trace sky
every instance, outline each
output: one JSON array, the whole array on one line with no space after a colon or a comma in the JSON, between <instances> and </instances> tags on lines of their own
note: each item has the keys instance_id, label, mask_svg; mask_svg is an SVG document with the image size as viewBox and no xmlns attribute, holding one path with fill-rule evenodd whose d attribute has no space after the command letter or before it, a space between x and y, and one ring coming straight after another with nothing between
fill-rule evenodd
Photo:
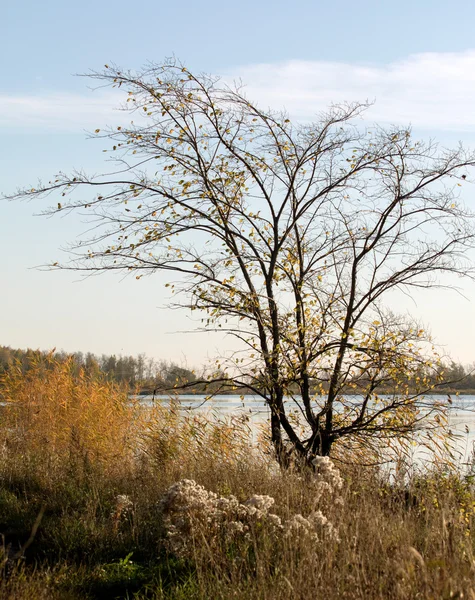
<instances>
[{"instance_id":1,"label":"sky","mask_svg":"<svg viewBox=\"0 0 475 600\"><path fill-rule=\"evenodd\" d=\"M18 0L2 7L0 73L0 194L10 194L18 187L49 179L57 172L80 168L95 173L105 170L101 143L87 138L86 132L118 120L117 97L108 90L92 89L89 79L76 76L112 63L132 69L176 55L191 71L218 74L229 80L242 79L248 96L264 107L285 108L296 120L307 120L334 101L374 101L367 118L378 123L412 124L416 137L438 139L443 146L466 145L475 149L475 2L424 0L338 2L245 0L238 3L210 1L159 2L135 4L121 0L70 2L46 0L42 3ZM198 367L230 346L220 336L189 334L194 325L189 314L167 309L165 278L161 274L139 280L108 274L83 280L71 272L50 272L34 268L65 256L62 249L86 228L80 217L46 219L38 216L48 203L0 203L0 239L2 286L0 296L0 345L113 354L139 354ZM404 309L421 318L448 353L463 363L475 362L475 284L461 283L462 294L439 291L416 297ZM463 191L466 203L475 209L475 188Z\"/></svg>"}]
</instances>

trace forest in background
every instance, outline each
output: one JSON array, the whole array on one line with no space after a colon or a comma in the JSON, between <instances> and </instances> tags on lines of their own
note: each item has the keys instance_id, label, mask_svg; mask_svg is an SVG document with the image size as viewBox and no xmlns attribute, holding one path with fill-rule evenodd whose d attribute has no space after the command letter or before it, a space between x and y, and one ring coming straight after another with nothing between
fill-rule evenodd
<instances>
[{"instance_id":1,"label":"forest in background","mask_svg":"<svg viewBox=\"0 0 475 600\"><path fill-rule=\"evenodd\" d=\"M131 389L149 390L173 388L176 384L189 383L194 381L198 378L193 370L170 361L162 360L158 361L142 353L136 356L126 355L96 355L90 352L80 352L68 353L64 351L46 351L30 349L15 349L8 346L0 346L0 375L16 365L25 374L35 362L44 360L47 356L51 355L58 360L72 359L73 370L82 370L93 376L105 376L108 380L118 383L127 383Z\"/></svg>"},{"instance_id":2,"label":"forest in background","mask_svg":"<svg viewBox=\"0 0 475 600\"><path fill-rule=\"evenodd\" d=\"M62 350L49 351L29 349L18 349L0 345L0 375L16 365L25 374L35 362L43 360L50 355L59 360L72 359L73 369L82 370L91 376L102 376L110 381L129 384L131 390L138 390L144 394L168 390L189 384L188 393L200 393L217 391L217 384L204 384L199 382L207 379L204 367L199 370L164 359L157 360L142 353L136 356L128 355L96 355L90 352L80 352L68 353ZM475 394L475 365L464 365L452 361L445 364L443 368L445 383L438 384L433 393L450 393ZM358 392L348 386L348 393ZM247 393L242 389L233 393ZM223 388L222 392L230 391Z\"/></svg>"}]
</instances>

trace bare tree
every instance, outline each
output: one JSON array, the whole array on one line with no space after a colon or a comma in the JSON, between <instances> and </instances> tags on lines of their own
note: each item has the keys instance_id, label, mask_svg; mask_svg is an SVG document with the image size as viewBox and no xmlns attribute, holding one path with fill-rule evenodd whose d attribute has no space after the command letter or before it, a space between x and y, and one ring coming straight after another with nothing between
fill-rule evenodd
<instances>
[{"instance_id":1,"label":"bare tree","mask_svg":"<svg viewBox=\"0 0 475 600\"><path fill-rule=\"evenodd\" d=\"M271 411L271 436L279 459L284 462L286 442L307 462L317 455L328 455L335 442L354 444L408 439L423 422L430 434L445 415L443 404L424 400L422 394L439 382L439 363L425 331L384 309L383 299L393 291L442 286L444 273L472 277L473 268L466 255L474 242L473 214L463 207L457 196L475 157L461 147L451 152L436 145L413 140L409 128L363 128L360 116L368 106L359 104L333 106L312 124L295 124L284 114L263 110L248 100L239 86L229 87L213 77L193 74L175 60L134 74L110 66L89 76L102 84L121 87L127 95L126 109L134 114L135 122L94 133L107 139L117 167L113 173L91 178L82 172L59 175L47 185L21 190L12 198L29 198L50 193L62 195L47 214L88 209L93 225L88 237L72 248L72 262L55 266L88 272L117 270L133 272L137 278L161 270L180 275L173 287L181 305L206 313L203 328L224 330L241 341L231 363L222 385L245 385L263 398Z\"/></svg>"}]
</instances>

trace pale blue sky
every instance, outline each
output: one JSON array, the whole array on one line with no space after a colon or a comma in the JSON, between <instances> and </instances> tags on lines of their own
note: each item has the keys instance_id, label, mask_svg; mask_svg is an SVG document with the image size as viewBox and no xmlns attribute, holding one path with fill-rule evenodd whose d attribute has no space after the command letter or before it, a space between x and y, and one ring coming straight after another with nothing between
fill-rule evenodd
<instances>
[{"instance_id":1,"label":"pale blue sky","mask_svg":"<svg viewBox=\"0 0 475 600\"><path fill-rule=\"evenodd\" d=\"M4 3L0 28L3 49L2 72L2 88L8 90L33 92L39 89L78 89L82 83L70 81L70 74L84 71L108 61L137 68L145 61L175 54L183 58L192 69L221 71L231 66L261 62L273 62L294 59L363 62L383 64L419 52L456 52L472 47L475 4L469 1L416 0L392 2L380 0L332 1L243 0L239 2L212 1L144 2L89 0L74 2L47 0L40 2L18 0Z\"/></svg>"},{"instance_id":2,"label":"pale blue sky","mask_svg":"<svg viewBox=\"0 0 475 600\"><path fill-rule=\"evenodd\" d=\"M49 1L4 3L0 25L2 52L0 59L0 192L9 193L17 186L50 178L58 169L83 168L96 172L102 170L102 145L85 140L84 131L119 118L111 109L115 99L101 91L89 92L87 80L71 76L113 62L130 69L175 54L193 70L243 78L253 99L278 108L285 106L295 118L307 118L332 101L376 99L370 118L382 122L413 123L417 135L434 137L449 145L461 140L475 148L475 3L465 1L331 2L289 1L144 3L92 0L79 3ZM82 230L78 218L44 220L31 216L43 207L39 205L0 203L0 240L3 292L0 296L0 344L112 353L137 353L143 351L157 358L169 358L197 365L223 348L222 340L208 336L199 338L170 332L191 327L187 315L164 311L165 299L162 276L139 281L108 276L77 283L74 274L38 272L31 267L57 258L63 245ZM475 361L471 340L475 337L475 286L465 286L466 299L442 294L418 300L411 310L426 320L439 340L461 361ZM471 189L465 199L475 208Z\"/></svg>"}]
</instances>

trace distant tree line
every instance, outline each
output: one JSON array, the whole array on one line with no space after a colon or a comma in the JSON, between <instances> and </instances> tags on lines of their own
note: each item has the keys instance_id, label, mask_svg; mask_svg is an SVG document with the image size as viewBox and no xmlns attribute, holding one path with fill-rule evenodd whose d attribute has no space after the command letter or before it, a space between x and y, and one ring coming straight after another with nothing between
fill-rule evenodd
<instances>
[{"instance_id":1,"label":"distant tree line","mask_svg":"<svg viewBox=\"0 0 475 600\"><path fill-rule=\"evenodd\" d=\"M441 390L453 390L462 393L469 393L467 392L475 393L475 366L474 364L466 366L452 361L450 364L444 365L444 377L445 383L438 387Z\"/></svg>"},{"instance_id":2,"label":"distant tree line","mask_svg":"<svg viewBox=\"0 0 475 600\"><path fill-rule=\"evenodd\" d=\"M31 349L14 349L8 346L0 346L0 375L15 366L25 373L29 370L34 362L45 361L47 356L51 356L58 361L71 359L73 368L78 374L81 369L86 373L95 376L102 376L116 382L129 384L131 388L138 388L145 391L164 390L195 381L197 378L193 370L170 361L162 360L157 361L142 353L136 356L110 355L103 354L99 356L89 352L85 353L81 352L68 353L64 351L51 352Z\"/></svg>"},{"instance_id":3,"label":"distant tree line","mask_svg":"<svg viewBox=\"0 0 475 600\"><path fill-rule=\"evenodd\" d=\"M253 393L245 388L233 389L225 384L229 381L223 371L218 371L224 383L222 389L215 381L206 383L207 379L216 380L217 376L215 371L210 379L204 372L198 374L192 369L177 364L172 361L158 360L148 357L143 353L136 356L126 355L96 355L90 352L85 353L81 352L68 353L64 351L45 351L29 349L14 349L8 346L0 346L0 375L15 366L25 373L29 370L34 362L45 361L48 355L57 360L71 360L73 369L78 375L80 370L92 376L100 376L119 383L127 383L131 389L138 389L144 393L151 393L180 388L184 389L189 393L218 392ZM410 393L424 379L424 388L429 389L434 384L433 393L475 393L475 366L466 366L452 361L441 366L440 371L444 381L431 381L431 374L421 369L420 373L412 373L404 383L401 389L406 388ZM328 374L322 371L318 380L312 380L310 386L313 394L324 393L328 387ZM350 379L344 389L345 394L359 394L364 387L365 381L357 377L354 381ZM381 393L385 391L383 386Z\"/></svg>"}]
</instances>

